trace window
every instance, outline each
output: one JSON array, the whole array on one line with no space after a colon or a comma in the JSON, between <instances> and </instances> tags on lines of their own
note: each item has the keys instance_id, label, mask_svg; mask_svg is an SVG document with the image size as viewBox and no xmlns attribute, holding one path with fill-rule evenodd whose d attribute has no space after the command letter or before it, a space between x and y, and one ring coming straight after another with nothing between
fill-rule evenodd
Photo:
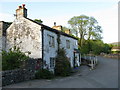
<instances>
[{"instance_id":1,"label":"window","mask_svg":"<svg viewBox=\"0 0 120 90\"><path fill-rule=\"evenodd\" d=\"M50 61L50 68L54 68L55 66L55 58L52 58L51 56Z\"/></svg>"},{"instance_id":2,"label":"window","mask_svg":"<svg viewBox=\"0 0 120 90\"><path fill-rule=\"evenodd\" d=\"M70 41L68 40L66 40L66 48L69 49L70 49Z\"/></svg>"},{"instance_id":3,"label":"window","mask_svg":"<svg viewBox=\"0 0 120 90\"><path fill-rule=\"evenodd\" d=\"M48 35L49 45L50 47L54 47L55 45L54 41L54 37L50 35Z\"/></svg>"}]
</instances>

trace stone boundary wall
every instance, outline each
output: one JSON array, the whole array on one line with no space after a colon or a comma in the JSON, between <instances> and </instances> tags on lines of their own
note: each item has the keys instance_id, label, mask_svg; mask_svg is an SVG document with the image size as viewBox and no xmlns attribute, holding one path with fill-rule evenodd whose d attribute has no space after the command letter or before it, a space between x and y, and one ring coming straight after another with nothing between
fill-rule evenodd
<instances>
[{"instance_id":1,"label":"stone boundary wall","mask_svg":"<svg viewBox=\"0 0 120 90\"><path fill-rule=\"evenodd\" d=\"M21 82L34 79L35 78L35 74L36 68L35 68L37 64L37 61L39 60L32 59L28 60L28 61L24 67L24 68L17 69L13 70L2 71L2 86L8 85Z\"/></svg>"},{"instance_id":2,"label":"stone boundary wall","mask_svg":"<svg viewBox=\"0 0 120 90\"><path fill-rule=\"evenodd\" d=\"M116 54L102 54L99 56L107 57L105 58L117 59L119 60L120 56L120 53Z\"/></svg>"}]
</instances>

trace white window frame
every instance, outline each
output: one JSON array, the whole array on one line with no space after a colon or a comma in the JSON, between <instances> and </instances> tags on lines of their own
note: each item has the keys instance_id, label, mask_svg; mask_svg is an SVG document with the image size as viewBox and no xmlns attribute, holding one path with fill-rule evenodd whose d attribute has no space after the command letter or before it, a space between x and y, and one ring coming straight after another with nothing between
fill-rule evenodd
<instances>
[{"instance_id":1,"label":"white window frame","mask_svg":"<svg viewBox=\"0 0 120 90\"><path fill-rule=\"evenodd\" d=\"M66 48L69 49L70 49L70 40L66 40Z\"/></svg>"},{"instance_id":2,"label":"white window frame","mask_svg":"<svg viewBox=\"0 0 120 90\"><path fill-rule=\"evenodd\" d=\"M54 57L50 57L50 68L54 68L55 66L55 58Z\"/></svg>"},{"instance_id":3,"label":"white window frame","mask_svg":"<svg viewBox=\"0 0 120 90\"><path fill-rule=\"evenodd\" d=\"M55 47L55 41L54 36L50 35L48 35L48 37L49 47Z\"/></svg>"}]
</instances>

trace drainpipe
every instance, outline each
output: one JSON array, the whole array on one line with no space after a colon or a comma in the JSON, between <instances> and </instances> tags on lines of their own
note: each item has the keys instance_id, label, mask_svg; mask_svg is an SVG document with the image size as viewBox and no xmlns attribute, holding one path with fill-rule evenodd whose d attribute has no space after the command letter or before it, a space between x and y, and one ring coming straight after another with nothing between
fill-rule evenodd
<instances>
[{"instance_id":1,"label":"drainpipe","mask_svg":"<svg viewBox=\"0 0 120 90\"><path fill-rule=\"evenodd\" d=\"M45 28L41 27L41 30L42 34L41 32L42 36L41 34L42 38L42 70L44 66L43 62L44 60L43 61L44 57L44 29Z\"/></svg>"}]
</instances>

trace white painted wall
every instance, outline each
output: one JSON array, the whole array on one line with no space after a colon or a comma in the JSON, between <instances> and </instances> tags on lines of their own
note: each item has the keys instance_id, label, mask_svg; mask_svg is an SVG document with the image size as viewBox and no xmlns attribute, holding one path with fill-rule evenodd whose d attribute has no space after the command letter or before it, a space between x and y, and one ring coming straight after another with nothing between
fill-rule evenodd
<instances>
[{"instance_id":1,"label":"white painted wall","mask_svg":"<svg viewBox=\"0 0 120 90\"><path fill-rule=\"evenodd\" d=\"M22 17L18 19L15 19L14 21L7 30L7 51L10 47L11 49L15 44L15 46L20 47L21 50L26 53L26 52L30 51L28 52L31 52L30 57L33 58L42 58L42 41L41 26L23 17Z\"/></svg>"},{"instance_id":2,"label":"white painted wall","mask_svg":"<svg viewBox=\"0 0 120 90\"><path fill-rule=\"evenodd\" d=\"M64 48L66 51L67 57L70 58L71 67L73 67L74 53L73 54L74 50L74 49L78 49L78 45L77 40L66 36L61 35L60 38L61 41L60 48ZM70 49L67 49L66 46L66 40L69 40L70 42Z\"/></svg>"},{"instance_id":3,"label":"white painted wall","mask_svg":"<svg viewBox=\"0 0 120 90\"><path fill-rule=\"evenodd\" d=\"M44 38L43 36L44 40L44 46L42 47L44 47L43 51L44 49L44 53L43 56L44 54L43 59L44 61L45 59L47 66L44 67L47 68L47 67L52 71L54 71L54 68L50 68L50 57L56 57L58 48L57 38L57 34L53 32L46 30L44 30ZM50 35L54 37L54 41L55 45L54 47L50 47L49 45L49 41L47 40L49 40L48 35Z\"/></svg>"}]
</instances>

